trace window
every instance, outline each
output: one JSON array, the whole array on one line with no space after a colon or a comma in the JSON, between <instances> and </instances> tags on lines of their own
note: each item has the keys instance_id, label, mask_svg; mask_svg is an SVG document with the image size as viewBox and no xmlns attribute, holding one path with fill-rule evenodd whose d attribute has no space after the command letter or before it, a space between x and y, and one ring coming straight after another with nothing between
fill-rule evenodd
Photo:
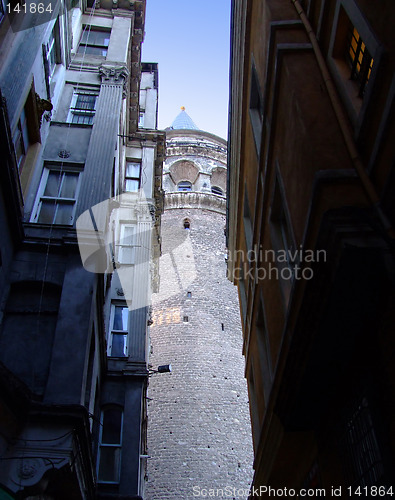
<instances>
[{"instance_id":1,"label":"window","mask_svg":"<svg viewBox=\"0 0 395 500\"><path fill-rule=\"evenodd\" d=\"M244 231L246 243L247 250L251 250L253 247L253 229L249 203L247 188L247 184L245 184L244 206L243 207L243 219Z\"/></svg>"},{"instance_id":2,"label":"window","mask_svg":"<svg viewBox=\"0 0 395 500\"><path fill-rule=\"evenodd\" d=\"M31 222L47 224L58 224L71 225L74 221L74 216L79 184L79 171L62 170L60 167L52 166L44 169L35 205L32 214Z\"/></svg>"},{"instance_id":3,"label":"window","mask_svg":"<svg viewBox=\"0 0 395 500\"><path fill-rule=\"evenodd\" d=\"M192 191L192 186L191 182L187 181L181 181L183 182L179 182L177 188L178 186L178 191Z\"/></svg>"},{"instance_id":4,"label":"window","mask_svg":"<svg viewBox=\"0 0 395 500\"><path fill-rule=\"evenodd\" d=\"M110 31L105 31L90 27L91 26L85 26L81 38L79 46L77 52L81 54L85 54L102 56L106 56L108 49L110 37Z\"/></svg>"},{"instance_id":5,"label":"window","mask_svg":"<svg viewBox=\"0 0 395 500\"><path fill-rule=\"evenodd\" d=\"M293 257L295 251L295 247L290 226L286 213L283 199L279 191L278 183L276 183L271 214L271 219L272 225L275 230L274 240L274 246L276 246L277 253L281 252L289 267L292 269L295 263Z\"/></svg>"},{"instance_id":6,"label":"window","mask_svg":"<svg viewBox=\"0 0 395 500\"><path fill-rule=\"evenodd\" d=\"M185 219L183 223L184 229L185 229L189 230L190 228L190 221L189 219Z\"/></svg>"},{"instance_id":7,"label":"window","mask_svg":"<svg viewBox=\"0 0 395 500\"><path fill-rule=\"evenodd\" d=\"M347 37L347 45L345 55L346 60L351 68L351 80L357 82L359 90L359 97L363 97L367 85L370 77L373 65L373 60L366 46L356 28L350 22Z\"/></svg>"},{"instance_id":8,"label":"window","mask_svg":"<svg viewBox=\"0 0 395 500\"><path fill-rule=\"evenodd\" d=\"M346 410L343 420L344 424L343 433L339 441L340 449L344 464L344 470L347 476L347 483L352 484L355 488L374 485L385 484L385 471L383 458L370 406L366 397L362 397Z\"/></svg>"},{"instance_id":9,"label":"window","mask_svg":"<svg viewBox=\"0 0 395 500\"><path fill-rule=\"evenodd\" d=\"M110 336L108 344L108 356L115 357L127 357L128 353L128 322L129 314L128 307L123 304L112 304L110 318Z\"/></svg>"},{"instance_id":10,"label":"window","mask_svg":"<svg viewBox=\"0 0 395 500\"><path fill-rule=\"evenodd\" d=\"M251 75L250 100L249 111L253 134L255 142L257 153L259 157L260 152L261 138L262 134L263 118L263 103L258 76L254 65L253 63L251 71Z\"/></svg>"},{"instance_id":11,"label":"window","mask_svg":"<svg viewBox=\"0 0 395 500\"><path fill-rule=\"evenodd\" d=\"M113 406L103 409L101 417L101 421L99 441L98 479L102 483L119 483L120 479L121 452L122 448L122 438L123 416L122 408Z\"/></svg>"},{"instance_id":12,"label":"window","mask_svg":"<svg viewBox=\"0 0 395 500\"><path fill-rule=\"evenodd\" d=\"M278 170L275 182L270 215L270 231L273 249L275 250L275 266L278 271L277 275L280 283L286 307L288 304L294 275L295 267L297 263L297 255L295 242L289 214L286 204L284 190L281 180L280 175Z\"/></svg>"},{"instance_id":13,"label":"window","mask_svg":"<svg viewBox=\"0 0 395 500\"><path fill-rule=\"evenodd\" d=\"M55 27L51 32L48 43L45 46L45 55L48 67L48 77L50 78L52 77L55 70L56 65L57 61L56 54L55 31Z\"/></svg>"},{"instance_id":14,"label":"window","mask_svg":"<svg viewBox=\"0 0 395 500\"><path fill-rule=\"evenodd\" d=\"M264 398L267 404L272 384L272 366L270 348L270 341L266 325L266 322L264 312L264 303L262 295L261 296L255 326L255 332L258 349L261 378L263 384Z\"/></svg>"},{"instance_id":15,"label":"window","mask_svg":"<svg viewBox=\"0 0 395 500\"><path fill-rule=\"evenodd\" d=\"M355 130L356 137L361 130L365 119L370 97L374 88L374 82L379 73L381 65L381 59L385 50L383 45L372 30L365 17L359 9L355 0L338 0L336 7L329 48L328 64L340 95L343 101Z\"/></svg>"},{"instance_id":16,"label":"window","mask_svg":"<svg viewBox=\"0 0 395 500\"><path fill-rule=\"evenodd\" d=\"M17 127L14 134L13 139L15 150L18 169L20 169L24 158L28 150L29 142L28 122L25 108L23 108L19 119L17 123Z\"/></svg>"},{"instance_id":17,"label":"window","mask_svg":"<svg viewBox=\"0 0 395 500\"><path fill-rule=\"evenodd\" d=\"M254 368L253 359L251 355L251 362L248 375L248 393L249 397L250 411L252 426L252 430L254 450L256 450L260 433L260 420L258 406L257 392L255 382L255 372Z\"/></svg>"},{"instance_id":18,"label":"window","mask_svg":"<svg viewBox=\"0 0 395 500\"><path fill-rule=\"evenodd\" d=\"M136 161L126 161L125 182L125 191L130 192L137 192L140 187L141 163Z\"/></svg>"},{"instance_id":19,"label":"window","mask_svg":"<svg viewBox=\"0 0 395 500\"><path fill-rule=\"evenodd\" d=\"M212 193L218 195L223 196L223 192L221 188L214 186L211 189Z\"/></svg>"},{"instance_id":20,"label":"window","mask_svg":"<svg viewBox=\"0 0 395 500\"><path fill-rule=\"evenodd\" d=\"M138 126L140 127L144 127L144 123L145 111L141 110L139 113L139 119Z\"/></svg>"},{"instance_id":21,"label":"window","mask_svg":"<svg viewBox=\"0 0 395 500\"><path fill-rule=\"evenodd\" d=\"M67 120L68 123L82 124L86 124L90 125L93 124L93 119L95 114L97 97L98 97L98 93L94 92L81 91L75 91L71 102L69 114Z\"/></svg>"},{"instance_id":22,"label":"window","mask_svg":"<svg viewBox=\"0 0 395 500\"><path fill-rule=\"evenodd\" d=\"M15 154L15 160L18 167L19 173L21 173L23 169L29 169L33 168L34 159L29 157L29 151L31 146L38 142L41 142L40 127L40 120L41 116L38 109L38 101L33 82L25 100L25 102L18 119L12 132L12 138ZM47 101L41 99L42 102L51 106ZM24 176L27 178L29 174Z\"/></svg>"},{"instance_id":23,"label":"window","mask_svg":"<svg viewBox=\"0 0 395 500\"><path fill-rule=\"evenodd\" d=\"M120 238L118 246L119 247L118 254L118 262L122 264L134 264L135 256L136 240L135 236L136 226L128 224L122 224L120 232Z\"/></svg>"},{"instance_id":24,"label":"window","mask_svg":"<svg viewBox=\"0 0 395 500\"><path fill-rule=\"evenodd\" d=\"M193 292L189 291L187 293L187 298L191 298L192 297L192 293Z\"/></svg>"}]
</instances>

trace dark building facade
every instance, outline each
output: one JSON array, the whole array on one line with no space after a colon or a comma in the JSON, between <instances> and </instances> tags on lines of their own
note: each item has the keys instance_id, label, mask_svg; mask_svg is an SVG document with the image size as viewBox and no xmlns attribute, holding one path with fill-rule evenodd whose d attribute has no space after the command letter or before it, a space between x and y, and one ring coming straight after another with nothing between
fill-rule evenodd
<instances>
[{"instance_id":1,"label":"dark building facade","mask_svg":"<svg viewBox=\"0 0 395 500\"><path fill-rule=\"evenodd\" d=\"M395 374L394 369L394 161L395 40L393 34L395 7L392 2L375 3L361 0L268 0L264 1L245 0L232 2L231 86L228 169L228 276L238 287L240 301L255 456L252 498L269 496L269 488L303 490L323 488L330 497L331 487L342 488L341 497L373 496L378 492L389 499L393 493L394 473Z\"/></svg>"},{"instance_id":2,"label":"dark building facade","mask_svg":"<svg viewBox=\"0 0 395 500\"><path fill-rule=\"evenodd\" d=\"M144 496L146 448L146 389L148 377L148 348L149 296L155 284L155 266L149 263L159 255L159 233L161 206L161 167L164 151L164 135L156 131L158 72L156 63L141 64L140 55L144 29L145 1L52 3L51 18L18 14L13 4L0 3L0 114L1 181L0 198L0 498L47 499L140 498Z\"/></svg>"}]
</instances>

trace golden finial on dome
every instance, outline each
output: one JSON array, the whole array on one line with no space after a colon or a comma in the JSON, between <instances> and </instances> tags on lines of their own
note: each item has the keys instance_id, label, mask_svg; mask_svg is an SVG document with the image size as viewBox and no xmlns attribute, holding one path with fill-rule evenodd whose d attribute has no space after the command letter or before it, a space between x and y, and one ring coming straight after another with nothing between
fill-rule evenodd
<instances>
[{"instance_id":1,"label":"golden finial on dome","mask_svg":"<svg viewBox=\"0 0 395 500\"><path fill-rule=\"evenodd\" d=\"M181 108L182 111L185 111L185 107L183 105Z\"/></svg>"}]
</instances>

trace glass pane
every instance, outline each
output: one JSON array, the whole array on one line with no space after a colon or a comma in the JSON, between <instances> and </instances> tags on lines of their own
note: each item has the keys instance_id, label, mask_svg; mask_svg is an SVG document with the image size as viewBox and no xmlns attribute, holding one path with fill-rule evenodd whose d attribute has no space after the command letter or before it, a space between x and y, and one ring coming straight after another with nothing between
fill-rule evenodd
<instances>
[{"instance_id":1,"label":"glass pane","mask_svg":"<svg viewBox=\"0 0 395 500\"><path fill-rule=\"evenodd\" d=\"M108 47L109 44L110 34L109 32L101 31L96 31L92 33L94 35L93 40L94 41L90 41L90 43L103 46Z\"/></svg>"},{"instance_id":2,"label":"glass pane","mask_svg":"<svg viewBox=\"0 0 395 500\"><path fill-rule=\"evenodd\" d=\"M114 315L113 330L126 331L127 331L128 325L128 308L124 306L114 306Z\"/></svg>"},{"instance_id":3,"label":"glass pane","mask_svg":"<svg viewBox=\"0 0 395 500\"><path fill-rule=\"evenodd\" d=\"M39 216L37 222L47 224L52 224L54 220L55 206L55 202L53 201L46 200L42 202Z\"/></svg>"},{"instance_id":4,"label":"glass pane","mask_svg":"<svg viewBox=\"0 0 395 500\"><path fill-rule=\"evenodd\" d=\"M132 162L128 162L126 166L126 177L131 178L139 179L140 177L140 163Z\"/></svg>"},{"instance_id":5,"label":"glass pane","mask_svg":"<svg viewBox=\"0 0 395 500\"><path fill-rule=\"evenodd\" d=\"M97 94L77 94L77 97L74 110L75 109L82 110L91 111L95 110L95 106Z\"/></svg>"},{"instance_id":6,"label":"glass pane","mask_svg":"<svg viewBox=\"0 0 395 500\"><path fill-rule=\"evenodd\" d=\"M123 334L119 334L113 333L112 338L111 354L110 355L114 357L126 357L127 355L127 335Z\"/></svg>"},{"instance_id":7,"label":"glass pane","mask_svg":"<svg viewBox=\"0 0 395 500\"><path fill-rule=\"evenodd\" d=\"M25 125L27 120L25 110L25 108L23 108L21 112L20 119L21 126L22 130L24 126Z\"/></svg>"},{"instance_id":8,"label":"glass pane","mask_svg":"<svg viewBox=\"0 0 395 500\"><path fill-rule=\"evenodd\" d=\"M103 46L108 47L109 44L110 34L108 31L104 31L96 30L87 26L84 31L81 37L81 44L99 45Z\"/></svg>"},{"instance_id":9,"label":"glass pane","mask_svg":"<svg viewBox=\"0 0 395 500\"><path fill-rule=\"evenodd\" d=\"M134 247L130 246L122 246L120 249L119 262L123 264L133 264L134 262Z\"/></svg>"},{"instance_id":10,"label":"glass pane","mask_svg":"<svg viewBox=\"0 0 395 500\"><path fill-rule=\"evenodd\" d=\"M67 225L72 224L72 217L74 205L73 203L58 203L57 206L57 210L55 222L57 224L63 224Z\"/></svg>"},{"instance_id":11,"label":"glass pane","mask_svg":"<svg viewBox=\"0 0 395 500\"><path fill-rule=\"evenodd\" d=\"M126 179L125 184L125 191L130 192L134 192L138 191L139 187L139 180L131 179Z\"/></svg>"},{"instance_id":12,"label":"glass pane","mask_svg":"<svg viewBox=\"0 0 395 500\"><path fill-rule=\"evenodd\" d=\"M78 49L78 53L83 53L95 55L106 56L107 54L107 49L105 48L94 46L90 46L80 45Z\"/></svg>"},{"instance_id":13,"label":"glass pane","mask_svg":"<svg viewBox=\"0 0 395 500\"><path fill-rule=\"evenodd\" d=\"M44 196L57 197L59 192L61 180L61 173L57 171L50 171L48 175L47 183L45 188L44 195Z\"/></svg>"},{"instance_id":14,"label":"glass pane","mask_svg":"<svg viewBox=\"0 0 395 500\"><path fill-rule=\"evenodd\" d=\"M56 65L56 58L55 47L54 45L48 55L48 61L50 73L52 75Z\"/></svg>"},{"instance_id":15,"label":"glass pane","mask_svg":"<svg viewBox=\"0 0 395 500\"><path fill-rule=\"evenodd\" d=\"M119 482L120 462L120 448L112 447L101 447L100 452L99 477L99 481L114 482Z\"/></svg>"},{"instance_id":16,"label":"glass pane","mask_svg":"<svg viewBox=\"0 0 395 500\"><path fill-rule=\"evenodd\" d=\"M27 150L29 145L29 135L27 123L27 120L24 112L23 111L24 116L22 121L22 116L21 119L21 126L23 141L24 148L26 153Z\"/></svg>"},{"instance_id":17,"label":"glass pane","mask_svg":"<svg viewBox=\"0 0 395 500\"><path fill-rule=\"evenodd\" d=\"M92 124L94 115L92 113L88 114L89 113L83 113L73 112L72 117L72 123L79 124Z\"/></svg>"},{"instance_id":18,"label":"glass pane","mask_svg":"<svg viewBox=\"0 0 395 500\"><path fill-rule=\"evenodd\" d=\"M121 245L131 246L134 242L134 230L135 230L134 226L124 226L123 225L121 235L122 233L121 242L120 240Z\"/></svg>"},{"instance_id":19,"label":"glass pane","mask_svg":"<svg viewBox=\"0 0 395 500\"><path fill-rule=\"evenodd\" d=\"M109 408L103 411L102 430L102 435L101 444L121 444L122 413L122 408Z\"/></svg>"},{"instance_id":20,"label":"glass pane","mask_svg":"<svg viewBox=\"0 0 395 500\"><path fill-rule=\"evenodd\" d=\"M63 181L60 196L63 198L75 198L75 194L78 181L79 173L74 173L68 172L63 174Z\"/></svg>"},{"instance_id":21,"label":"glass pane","mask_svg":"<svg viewBox=\"0 0 395 500\"><path fill-rule=\"evenodd\" d=\"M191 183L187 181L183 181L178 184L178 191L191 191L192 189L192 185Z\"/></svg>"},{"instance_id":22,"label":"glass pane","mask_svg":"<svg viewBox=\"0 0 395 500\"><path fill-rule=\"evenodd\" d=\"M21 135L20 135L17 137L17 141L15 141L15 149L18 166L19 167L22 160L24 156L25 152L23 145L23 140ZM20 133L20 132L18 129L18 133Z\"/></svg>"},{"instance_id":23,"label":"glass pane","mask_svg":"<svg viewBox=\"0 0 395 500\"><path fill-rule=\"evenodd\" d=\"M81 37L81 43L86 43L88 38L89 28L89 26L85 26L87 27L84 27L84 30Z\"/></svg>"}]
</instances>

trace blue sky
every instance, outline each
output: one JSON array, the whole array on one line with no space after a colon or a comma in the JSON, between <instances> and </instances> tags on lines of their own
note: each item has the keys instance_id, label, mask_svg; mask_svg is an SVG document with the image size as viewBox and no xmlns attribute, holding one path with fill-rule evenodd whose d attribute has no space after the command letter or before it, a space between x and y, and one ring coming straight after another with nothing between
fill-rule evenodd
<instances>
[{"instance_id":1,"label":"blue sky","mask_svg":"<svg viewBox=\"0 0 395 500\"><path fill-rule=\"evenodd\" d=\"M230 0L147 0L145 31L142 58L142 62L159 62L159 128L163 129L169 126L180 111L181 106L185 106L187 112L199 128L227 139L227 129L229 89L229 62Z\"/></svg>"}]
</instances>

